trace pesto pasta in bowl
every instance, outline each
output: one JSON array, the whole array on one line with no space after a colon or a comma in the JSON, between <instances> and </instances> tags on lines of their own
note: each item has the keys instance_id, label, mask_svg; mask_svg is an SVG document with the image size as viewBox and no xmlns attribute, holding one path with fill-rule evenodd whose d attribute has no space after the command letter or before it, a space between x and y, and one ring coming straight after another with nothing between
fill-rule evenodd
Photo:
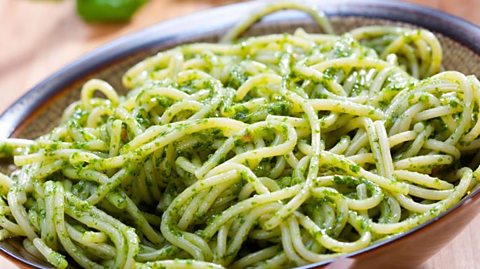
<instances>
[{"instance_id":1,"label":"pesto pasta in bowl","mask_svg":"<svg viewBox=\"0 0 480 269\"><path fill-rule=\"evenodd\" d=\"M447 37L413 25L411 21L392 22L367 13L371 18L359 17L352 13L331 12L329 19L314 5L280 0L271 4L249 3L213 11L226 17L243 8L251 14L233 26L226 20L218 28L180 38L146 31L101 49L74 65L29 93L23 100L36 100L36 104L20 112L23 103L14 104L0 119L6 124L16 110L27 121L13 126L14 136L0 140L0 153L6 164L0 176L1 194L0 234L5 252L37 268L264 268L322 267L330 263L352 263L355 268L374 268L394 263L400 267L418 265L460 231L479 212L478 185L480 178L480 118L479 48L468 48ZM250 27L266 15L285 9L299 10L308 15L310 20L298 14ZM175 28L179 32L191 22L192 18ZM139 39L141 35L158 35L153 39ZM372 12L373 1L362 4ZM379 11L388 7L376 2ZM175 23L164 23L169 30Z\"/></svg>"}]
</instances>

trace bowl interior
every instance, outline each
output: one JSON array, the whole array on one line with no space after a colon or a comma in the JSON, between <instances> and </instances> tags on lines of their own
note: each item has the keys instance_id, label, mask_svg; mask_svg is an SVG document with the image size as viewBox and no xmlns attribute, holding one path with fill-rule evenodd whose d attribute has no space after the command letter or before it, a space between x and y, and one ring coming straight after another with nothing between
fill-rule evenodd
<instances>
[{"instance_id":1,"label":"bowl interior","mask_svg":"<svg viewBox=\"0 0 480 269\"><path fill-rule=\"evenodd\" d=\"M121 78L125 71L136 63L147 57L181 44L197 42L216 42L228 29L203 34L194 33L191 35L182 37L157 44L152 48L145 49L139 52L133 53L122 59L118 59L115 63L99 70L94 70L88 75L78 80L64 89L60 90L56 96L43 104L15 131L14 136L28 138L35 138L49 131L57 125L64 110L69 104L79 99L81 86L89 79L94 78L100 78L110 83L120 93L124 94L126 90L121 83ZM439 33L435 33L437 37L440 41L443 49L443 65L445 70L455 70L467 74L473 74L480 78L480 56L465 46ZM319 32L319 28L307 19L297 19L289 21L285 20L260 23L256 25L245 34L248 36L252 36L275 33L281 33L285 32L292 33L298 28L302 28L308 32ZM376 19L350 16L352 17L334 17L330 18L331 21L337 34L341 34L358 27L369 25L395 25L404 26L412 28L418 28L417 26L383 19Z\"/></svg>"},{"instance_id":2,"label":"bowl interior","mask_svg":"<svg viewBox=\"0 0 480 269\"><path fill-rule=\"evenodd\" d=\"M131 54L124 58L116 60L115 64L93 71L88 75L79 79L74 83L61 90L52 98L44 103L19 126L14 133L15 137L35 138L47 132L57 125L64 109L71 103L79 99L81 85L91 78L98 78L106 80L119 92L125 93L125 89L121 84L121 78L124 72L135 63L148 56L175 46L181 44L195 42L215 42L227 29L201 34L196 33L157 44L153 47ZM456 70L466 74L473 74L480 77L480 56L465 46L441 34L436 33L442 45L444 58L443 63L446 70ZM318 28L307 18L300 19L273 21L258 24L248 31L247 35L257 35L273 33L291 32L300 27L304 28L307 32L318 32ZM368 25L400 25L414 28L417 26L383 19L375 19L362 17L348 16L346 17L331 17L331 21L337 34L341 34L357 27ZM17 240L8 240L0 244L2 248L18 258L30 261L30 265L39 268L51 268L48 264L37 259L30 255L23 249L21 241ZM14 168L10 165L4 162L0 167L4 173Z\"/></svg>"}]
</instances>

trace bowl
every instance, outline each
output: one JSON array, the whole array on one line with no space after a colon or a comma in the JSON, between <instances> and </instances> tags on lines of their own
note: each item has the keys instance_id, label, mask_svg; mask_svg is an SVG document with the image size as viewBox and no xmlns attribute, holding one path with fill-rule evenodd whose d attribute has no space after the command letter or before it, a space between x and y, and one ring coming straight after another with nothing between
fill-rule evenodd
<instances>
[{"instance_id":1,"label":"bowl","mask_svg":"<svg viewBox=\"0 0 480 269\"><path fill-rule=\"evenodd\" d=\"M18 137L35 138L51 129L58 123L59 117L68 104L78 99L81 85L91 78L101 78L111 83L116 89L125 92L121 84L121 76L127 68L147 56L183 43L199 41L215 41L242 17L264 4L260 2L247 2L204 11L161 23L139 32L119 39L88 54L57 72L36 86L7 109L0 117L0 137ZM311 2L328 15L337 33L341 33L360 26L377 24L396 25L425 28L434 32L442 44L444 51L444 65L446 69L452 69L480 77L480 28L453 16L416 5L393 1L359 0L361 1L336 1L335 3ZM438 251L463 230L467 225L480 211L480 190L476 189L452 208L433 219L409 231L339 258L301 267L308 268L411 268L421 264ZM299 27L303 27L308 31L318 31L308 17L301 13L288 11L272 15L250 29L248 35L292 31ZM0 243L1 254L14 261L22 268L52 268L49 264L32 256L24 250L19 240L8 240ZM0 166L5 173L12 168L3 162Z\"/></svg>"}]
</instances>

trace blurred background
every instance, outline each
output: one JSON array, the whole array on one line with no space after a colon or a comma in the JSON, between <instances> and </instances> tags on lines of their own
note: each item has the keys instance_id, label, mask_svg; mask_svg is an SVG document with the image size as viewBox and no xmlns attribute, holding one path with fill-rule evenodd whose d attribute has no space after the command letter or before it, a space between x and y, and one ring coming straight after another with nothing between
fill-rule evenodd
<instances>
[{"instance_id":1,"label":"blurred background","mask_svg":"<svg viewBox=\"0 0 480 269\"><path fill-rule=\"evenodd\" d=\"M196 11L240 1L228 0L0 0L0 113L30 88L52 73L81 56L81 55L114 39L164 20ZM421 268L480 268L479 264L475 262L480 245L480 230L473 227L480 227L480 219L478 218L457 239ZM415 3L444 11L480 25L480 0L408 0L407 2ZM115 5L117 9L114 14L106 15L101 11L109 5ZM17 268L0 257L0 268ZM101 21L116 21L107 23Z\"/></svg>"},{"instance_id":2,"label":"blurred background","mask_svg":"<svg viewBox=\"0 0 480 269\"><path fill-rule=\"evenodd\" d=\"M87 52L116 38L164 20L196 11L240 1L228 0L0 0L0 92L8 91L8 95L3 95L0 99L0 112L27 90L53 72ZM449 12L479 25L480 21L480 0L408 0L408 2L416 3ZM119 7L115 17L105 17L101 11L109 1ZM91 20L117 20L127 19L126 22L101 23L97 22L86 22L85 18ZM77 4L80 13L83 17L79 16L77 9ZM130 13L134 14L128 21Z\"/></svg>"},{"instance_id":3,"label":"blurred background","mask_svg":"<svg viewBox=\"0 0 480 269\"><path fill-rule=\"evenodd\" d=\"M87 52L116 38L164 20L196 11L240 1L228 0L0 0L0 91L9 93L0 97L0 112L27 90L53 72ZM480 0L408 0L408 2L416 3L445 11L480 25ZM116 18L102 17L101 10L108 1L120 7ZM79 10L83 16L93 20L128 19L129 12L134 14L128 22L104 23L98 23L87 22L77 14L77 3L83 9Z\"/></svg>"}]
</instances>

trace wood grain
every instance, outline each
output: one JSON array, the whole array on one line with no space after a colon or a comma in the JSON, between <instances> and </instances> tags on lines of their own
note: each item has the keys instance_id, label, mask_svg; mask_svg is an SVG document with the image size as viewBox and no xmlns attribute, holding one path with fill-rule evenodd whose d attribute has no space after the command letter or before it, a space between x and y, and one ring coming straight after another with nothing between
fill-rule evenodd
<instances>
[{"instance_id":1,"label":"wood grain","mask_svg":"<svg viewBox=\"0 0 480 269\"><path fill-rule=\"evenodd\" d=\"M235 2L231 0L152 0L137 13L131 22L123 24L95 25L84 23L75 14L74 0L52 1L30 0L0 0L0 112L4 111L13 102L30 88L53 72L89 51L114 39L161 21L189 13L194 11ZM480 268L480 263L477 263L480 246L480 218L477 218L466 230L446 247L423 265L420 269L446 268ZM420 4L445 11L480 25L480 0L409 0L408 2ZM18 267L0 257L0 269L17 269Z\"/></svg>"}]
</instances>

